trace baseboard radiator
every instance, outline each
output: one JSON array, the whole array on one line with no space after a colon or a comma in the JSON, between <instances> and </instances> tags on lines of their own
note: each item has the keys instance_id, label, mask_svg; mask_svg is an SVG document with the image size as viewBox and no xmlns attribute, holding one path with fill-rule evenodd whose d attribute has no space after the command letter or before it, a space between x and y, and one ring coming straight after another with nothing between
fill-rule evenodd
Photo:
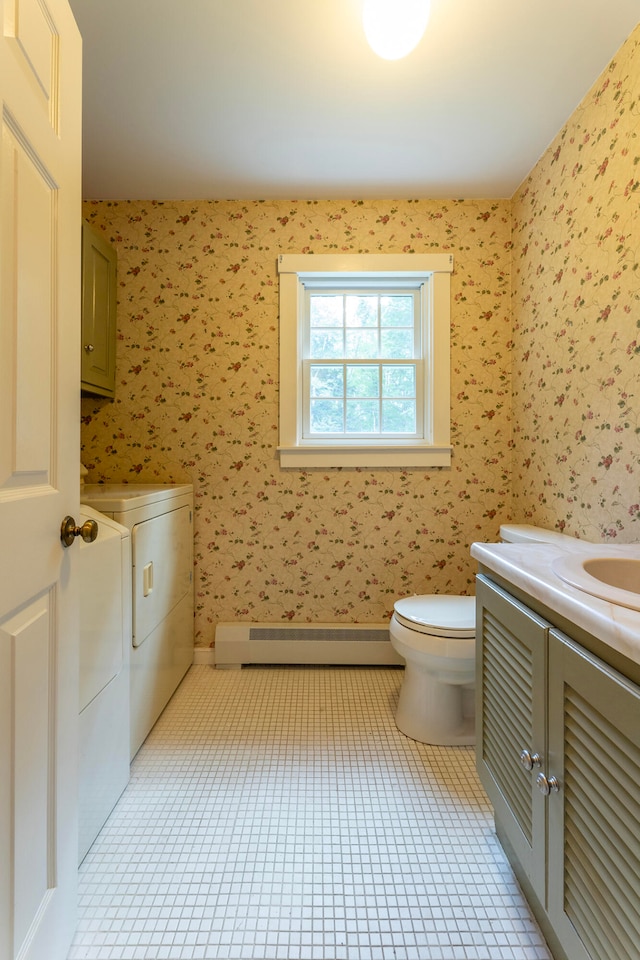
<instances>
[{"instance_id":1,"label":"baseboard radiator","mask_svg":"<svg viewBox=\"0 0 640 960\"><path fill-rule=\"evenodd\" d=\"M217 625L215 635L215 663L218 668L239 668L244 664L268 664L403 665L403 661L390 644L388 623L376 624L295 624L222 622Z\"/></svg>"}]
</instances>

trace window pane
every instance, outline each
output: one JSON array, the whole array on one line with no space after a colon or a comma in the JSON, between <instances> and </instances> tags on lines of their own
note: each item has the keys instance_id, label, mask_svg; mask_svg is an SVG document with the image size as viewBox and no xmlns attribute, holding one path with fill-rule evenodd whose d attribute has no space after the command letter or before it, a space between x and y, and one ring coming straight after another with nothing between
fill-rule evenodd
<instances>
[{"instance_id":1,"label":"window pane","mask_svg":"<svg viewBox=\"0 0 640 960\"><path fill-rule=\"evenodd\" d=\"M388 328L381 331L381 355L388 358L407 359L413 358L414 354L414 339L413 330Z\"/></svg>"},{"instance_id":2,"label":"window pane","mask_svg":"<svg viewBox=\"0 0 640 960\"><path fill-rule=\"evenodd\" d=\"M377 400L348 400L346 403L346 433L378 433L380 430L379 413L379 404Z\"/></svg>"},{"instance_id":3,"label":"window pane","mask_svg":"<svg viewBox=\"0 0 640 960\"><path fill-rule=\"evenodd\" d=\"M415 401L411 400L382 400L382 429L384 433L404 433L413 434L416 430L416 408Z\"/></svg>"},{"instance_id":4,"label":"window pane","mask_svg":"<svg viewBox=\"0 0 640 960\"><path fill-rule=\"evenodd\" d=\"M312 399L310 402L310 431L312 434L327 433L344 433L343 414L343 401L330 399Z\"/></svg>"},{"instance_id":5,"label":"window pane","mask_svg":"<svg viewBox=\"0 0 640 960\"><path fill-rule=\"evenodd\" d=\"M334 295L312 295L310 298L310 322L311 326L342 326L343 322L343 297Z\"/></svg>"},{"instance_id":6,"label":"window pane","mask_svg":"<svg viewBox=\"0 0 640 960\"><path fill-rule=\"evenodd\" d=\"M416 394L416 372L414 366L394 366L384 365L382 369L382 393L384 397L408 397L415 398Z\"/></svg>"},{"instance_id":7,"label":"window pane","mask_svg":"<svg viewBox=\"0 0 640 960\"><path fill-rule=\"evenodd\" d=\"M344 352L343 330L313 329L310 333L310 357L318 359L332 359L342 357Z\"/></svg>"},{"instance_id":8,"label":"window pane","mask_svg":"<svg viewBox=\"0 0 640 960\"><path fill-rule=\"evenodd\" d=\"M378 357L378 330L367 330L349 329L346 333L346 356L352 359L370 359ZM397 356L396 353L391 356Z\"/></svg>"},{"instance_id":9,"label":"window pane","mask_svg":"<svg viewBox=\"0 0 640 960\"><path fill-rule=\"evenodd\" d=\"M310 396L315 397L344 397L344 370L343 366L310 365Z\"/></svg>"},{"instance_id":10,"label":"window pane","mask_svg":"<svg viewBox=\"0 0 640 960\"><path fill-rule=\"evenodd\" d=\"M413 297L407 296L383 296L380 301L381 311L381 326L401 326L414 328L414 314Z\"/></svg>"},{"instance_id":11,"label":"window pane","mask_svg":"<svg viewBox=\"0 0 640 960\"><path fill-rule=\"evenodd\" d=\"M346 369L347 371L347 387L346 394L349 397L368 398L374 398L379 396L379 369L378 365L370 366L354 365L348 365Z\"/></svg>"},{"instance_id":12,"label":"window pane","mask_svg":"<svg viewBox=\"0 0 640 960\"><path fill-rule=\"evenodd\" d=\"M361 296L351 295L346 297L346 322L348 326L359 327L374 327L378 325L378 296Z\"/></svg>"}]
</instances>

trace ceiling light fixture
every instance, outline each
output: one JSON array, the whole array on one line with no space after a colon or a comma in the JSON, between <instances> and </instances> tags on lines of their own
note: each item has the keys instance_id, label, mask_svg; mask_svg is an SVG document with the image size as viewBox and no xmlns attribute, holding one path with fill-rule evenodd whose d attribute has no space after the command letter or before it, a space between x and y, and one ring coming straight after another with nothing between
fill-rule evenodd
<instances>
[{"instance_id":1,"label":"ceiling light fixture","mask_svg":"<svg viewBox=\"0 0 640 960\"><path fill-rule=\"evenodd\" d=\"M430 0L363 0L363 23L365 35L369 44L375 53L384 59L395 60L404 57L416 47L423 35L429 18Z\"/></svg>"}]
</instances>

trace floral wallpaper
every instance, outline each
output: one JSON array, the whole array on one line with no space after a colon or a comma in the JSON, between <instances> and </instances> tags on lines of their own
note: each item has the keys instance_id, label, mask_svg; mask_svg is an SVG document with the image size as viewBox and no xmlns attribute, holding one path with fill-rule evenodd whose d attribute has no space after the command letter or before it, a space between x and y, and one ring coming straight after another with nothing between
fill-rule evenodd
<instances>
[{"instance_id":1,"label":"floral wallpaper","mask_svg":"<svg viewBox=\"0 0 640 960\"><path fill-rule=\"evenodd\" d=\"M386 620L397 596L428 591L472 594L475 565L468 556L471 541L495 539L502 519L531 522L592 540L640 541L640 26L629 39L511 200L484 201L222 202L90 202L84 213L117 248L119 269L116 401L85 398L82 404L82 456L92 482L193 482L196 499L196 643L209 645L220 620L362 622ZM451 469L282 471L276 453L278 418L278 253L452 251L452 435L454 451Z\"/></svg>"},{"instance_id":2,"label":"floral wallpaper","mask_svg":"<svg viewBox=\"0 0 640 960\"><path fill-rule=\"evenodd\" d=\"M496 538L500 521L511 515L511 426L510 205L508 201L415 201L393 202L90 202L84 213L117 249L119 282L116 400L82 399L82 458L92 482L192 482L195 490L196 640L200 646L212 643L216 623L221 620L359 622L386 621L398 596L426 591L472 593L475 567L468 553L471 541ZM276 454L278 419L278 253L452 251L452 433L454 449L451 469L282 470Z\"/></svg>"},{"instance_id":3,"label":"floral wallpaper","mask_svg":"<svg viewBox=\"0 0 640 960\"><path fill-rule=\"evenodd\" d=\"M515 517L595 541L640 541L640 26L632 34L513 198L514 448L513 494Z\"/></svg>"}]
</instances>

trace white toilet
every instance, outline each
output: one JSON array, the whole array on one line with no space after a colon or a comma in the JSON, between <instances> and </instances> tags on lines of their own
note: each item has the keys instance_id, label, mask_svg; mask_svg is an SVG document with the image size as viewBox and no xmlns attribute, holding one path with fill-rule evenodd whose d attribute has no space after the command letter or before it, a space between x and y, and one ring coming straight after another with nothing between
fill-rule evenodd
<instances>
[{"instance_id":1,"label":"white toilet","mask_svg":"<svg viewBox=\"0 0 640 960\"><path fill-rule=\"evenodd\" d=\"M405 670L395 717L398 728L407 736L417 741L435 745L470 745L475 743L475 597L431 594L404 598L396 601L390 624L390 641L395 650L405 661ZM569 539L564 535L530 525L506 524L500 527L501 540L507 542L560 542Z\"/></svg>"}]
</instances>

